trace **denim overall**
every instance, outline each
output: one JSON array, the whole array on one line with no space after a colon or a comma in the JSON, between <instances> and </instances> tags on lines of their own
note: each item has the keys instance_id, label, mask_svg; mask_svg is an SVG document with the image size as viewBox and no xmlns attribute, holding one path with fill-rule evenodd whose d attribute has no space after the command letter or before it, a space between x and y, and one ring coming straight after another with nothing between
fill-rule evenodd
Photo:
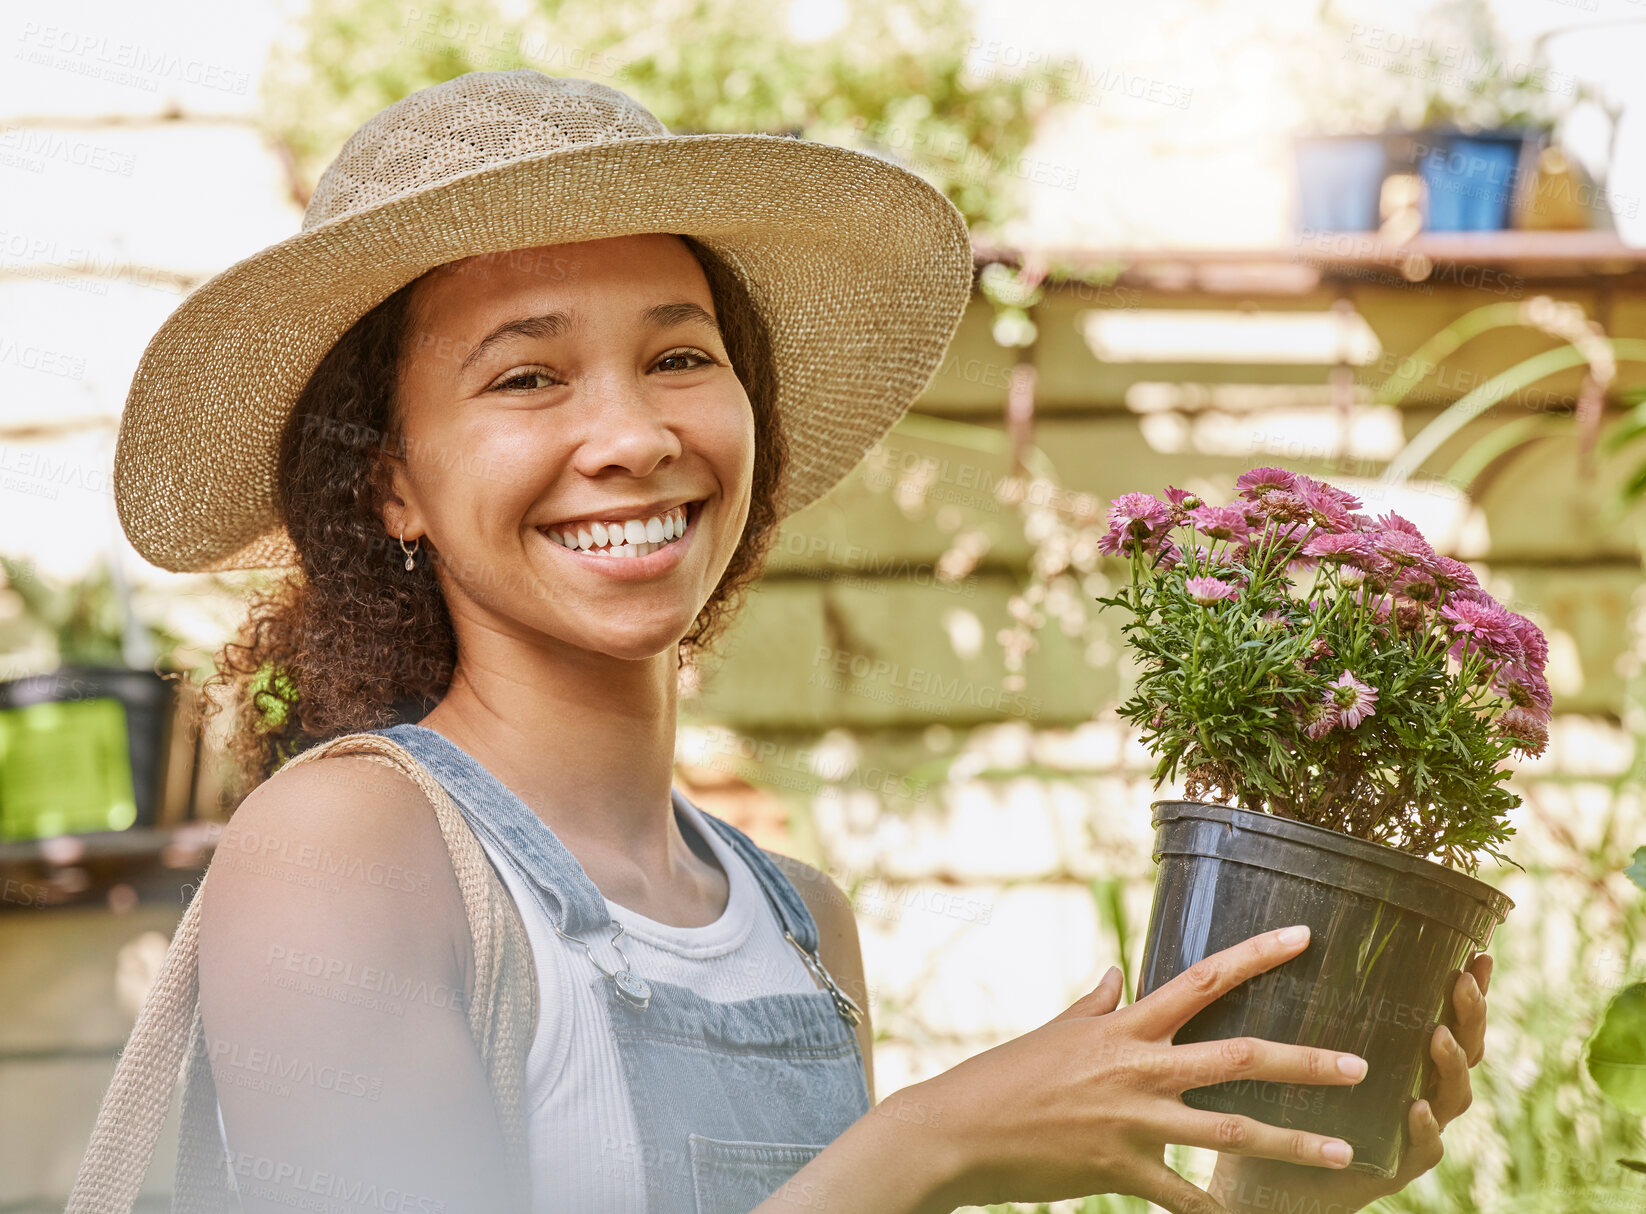
<instances>
[{"instance_id":1,"label":"denim overall","mask_svg":"<svg viewBox=\"0 0 1646 1214\"><path fill-rule=\"evenodd\" d=\"M854 1029L857 1007L837 988L816 957L818 928L796 889L774 862L743 832L706 811L702 816L750 866L785 931L823 988L717 1002L684 987L630 973L602 894L548 826L473 757L437 732L409 722L373 731L408 749L448 793L472 829L511 858L557 931L584 945L594 983L601 984L639 1135L638 1148L651 1214L748 1214L869 1109L865 1067Z\"/></svg>"}]
</instances>

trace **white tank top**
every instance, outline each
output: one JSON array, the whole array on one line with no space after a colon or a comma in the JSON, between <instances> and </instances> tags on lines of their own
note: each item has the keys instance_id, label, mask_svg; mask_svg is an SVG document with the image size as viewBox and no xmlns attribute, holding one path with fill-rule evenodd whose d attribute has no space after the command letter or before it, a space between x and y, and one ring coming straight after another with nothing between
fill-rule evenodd
<instances>
[{"instance_id":1,"label":"white tank top","mask_svg":"<svg viewBox=\"0 0 1646 1214\"><path fill-rule=\"evenodd\" d=\"M481 841L521 913L536 968L540 1015L525 1067L525 1103L535 1214L643 1214L647 1206L635 1121L616 1045L609 1030L601 983L607 982L581 945L559 936L520 872L480 834ZM729 901L719 920L701 927L678 927L657 922L606 899L607 911L625 930L618 942L636 975L688 987L708 999L725 1002L766 994L815 992L819 986L783 934L774 911L747 864L684 797L676 795L688 826L707 842L729 878ZM608 932L588 939L595 959L609 971L622 967Z\"/></svg>"}]
</instances>

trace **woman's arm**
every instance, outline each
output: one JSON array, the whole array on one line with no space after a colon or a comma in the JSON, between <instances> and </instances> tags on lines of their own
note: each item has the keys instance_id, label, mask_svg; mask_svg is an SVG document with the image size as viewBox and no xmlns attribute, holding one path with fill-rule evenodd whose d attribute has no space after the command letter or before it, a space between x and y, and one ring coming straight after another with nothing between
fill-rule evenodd
<instances>
[{"instance_id":1,"label":"woman's arm","mask_svg":"<svg viewBox=\"0 0 1646 1214\"><path fill-rule=\"evenodd\" d=\"M503 1148L484 1069L466 1022L474 959L465 910L435 816L421 792L402 774L355 757L318 759L275 775L245 799L223 834L201 893L200 980L203 1021L235 1175L246 1214L301 1208L304 1202L424 1212L506 1209Z\"/></svg>"}]
</instances>

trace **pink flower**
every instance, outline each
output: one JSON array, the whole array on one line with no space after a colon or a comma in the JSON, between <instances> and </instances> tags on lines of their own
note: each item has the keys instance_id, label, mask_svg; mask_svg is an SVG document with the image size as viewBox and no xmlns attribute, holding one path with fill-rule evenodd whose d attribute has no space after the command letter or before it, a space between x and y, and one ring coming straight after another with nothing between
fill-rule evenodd
<instances>
[{"instance_id":1,"label":"pink flower","mask_svg":"<svg viewBox=\"0 0 1646 1214\"><path fill-rule=\"evenodd\" d=\"M1324 709L1317 705L1317 713L1304 725L1304 733L1311 739L1318 740L1324 736L1339 725L1338 714L1334 711Z\"/></svg>"},{"instance_id":2,"label":"pink flower","mask_svg":"<svg viewBox=\"0 0 1646 1214\"><path fill-rule=\"evenodd\" d=\"M1390 511L1377 519L1375 524L1376 528L1386 531L1396 531L1422 538L1420 530L1413 523L1397 513Z\"/></svg>"},{"instance_id":3,"label":"pink flower","mask_svg":"<svg viewBox=\"0 0 1646 1214\"><path fill-rule=\"evenodd\" d=\"M1140 537L1148 536L1158 529L1170 525L1171 511L1167 504L1147 493L1127 493L1113 500L1110 505L1109 517L1111 526Z\"/></svg>"},{"instance_id":4,"label":"pink flower","mask_svg":"<svg viewBox=\"0 0 1646 1214\"><path fill-rule=\"evenodd\" d=\"M1188 517L1195 528L1211 539L1224 540L1244 538L1251 528L1243 511L1229 507L1202 505L1191 510Z\"/></svg>"},{"instance_id":5,"label":"pink flower","mask_svg":"<svg viewBox=\"0 0 1646 1214\"><path fill-rule=\"evenodd\" d=\"M1494 673L1493 688L1506 698L1514 707L1534 709L1547 716L1552 710L1552 693L1546 680L1541 673L1529 669L1522 665L1513 662L1500 665Z\"/></svg>"},{"instance_id":6,"label":"pink flower","mask_svg":"<svg viewBox=\"0 0 1646 1214\"><path fill-rule=\"evenodd\" d=\"M1168 500L1171 505L1181 511L1192 511L1204 505L1203 499L1197 494L1172 486L1168 486L1165 491Z\"/></svg>"},{"instance_id":7,"label":"pink flower","mask_svg":"<svg viewBox=\"0 0 1646 1214\"><path fill-rule=\"evenodd\" d=\"M1204 606L1209 606L1222 601L1237 598L1240 593L1239 588L1228 584L1215 577L1202 576L1185 579L1185 590L1194 601Z\"/></svg>"},{"instance_id":8,"label":"pink flower","mask_svg":"<svg viewBox=\"0 0 1646 1214\"><path fill-rule=\"evenodd\" d=\"M1496 725L1500 734L1513 740L1513 748L1529 756L1541 755L1547 747L1549 738L1547 715L1522 707L1510 707L1497 718Z\"/></svg>"},{"instance_id":9,"label":"pink flower","mask_svg":"<svg viewBox=\"0 0 1646 1214\"><path fill-rule=\"evenodd\" d=\"M1236 490L1242 496L1255 501L1262 499L1265 494L1272 490L1292 490L1296 480L1295 474L1278 468L1264 466L1253 469L1241 475L1236 482Z\"/></svg>"},{"instance_id":10,"label":"pink flower","mask_svg":"<svg viewBox=\"0 0 1646 1214\"><path fill-rule=\"evenodd\" d=\"M1098 541L1098 550L1105 555L1115 555L1119 554L1136 555L1146 551L1146 542L1141 538L1131 534L1124 526L1111 525L1108 531Z\"/></svg>"},{"instance_id":11,"label":"pink flower","mask_svg":"<svg viewBox=\"0 0 1646 1214\"><path fill-rule=\"evenodd\" d=\"M1405 576L1399 579L1394 588L1399 593L1416 602L1431 603L1438 597L1437 581L1421 570L1414 569L1406 572Z\"/></svg>"},{"instance_id":12,"label":"pink flower","mask_svg":"<svg viewBox=\"0 0 1646 1214\"><path fill-rule=\"evenodd\" d=\"M1303 497L1293 491L1281 489L1272 489L1267 491L1258 500L1258 504L1265 517L1284 523L1298 522L1310 519L1310 511Z\"/></svg>"},{"instance_id":13,"label":"pink flower","mask_svg":"<svg viewBox=\"0 0 1646 1214\"><path fill-rule=\"evenodd\" d=\"M1401 568L1418 568L1427 573L1432 569L1436 555L1430 545L1419 536L1406 531L1385 529L1370 535L1375 552Z\"/></svg>"},{"instance_id":14,"label":"pink flower","mask_svg":"<svg viewBox=\"0 0 1646 1214\"><path fill-rule=\"evenodd\" d=\"M1511 615L1497 604L1464 600L1449 602L1439 609L1439 615L1449 622L1455 640L1451 653L1461 661L1464 654L1478 650L1491 657L1518 662L1524 657Z\"/></svg>"},{"instance_id":15,"label":"pink flower","mask_svg":"<svg viewBox=\"0 0 1646 1214\"><path fill-rule=\"evenodd\" d=\"M1433 575L1440 588L1449 592L1461 589L1473 589L1478 587L1478 582L1472 570L1465 562L1442 556L1437 556L1434 561Z\"/></svg>"},{"instance_id":16,"label":"pink flower","mask_svg":"<svg viewBox=\"0 0 1646 1214\"><path fill-rule=\"evenodd\" d=\"M1365 535L1350 533L1344 534L1324 533L1315 535L1302 549L1304 555L1336 560L1345 560L1367 556L1372 552L1371 542Z\"/></svg>"},{"instance_id":17,"label":"pink flower","mask_svg":"<svg viewBox=\"0 0 1646 1214\"><path fill-rule=\"evenodd\" d=\"M1376 691L1346 670L1328 687L1324 703L1337 714L1338 723L1349 729L1356 728L1363 719L1375 713Z\"/></svg>"},{"instance_id":18,"label":"pink flower","mask_svg":"<svg viewBox=\"0 0 1646 1214\"><path fill-rule=\"evenodd\" d=\"M1506 611L1525 658L1526 665L1533 670L1541 672L1546 665L1548 657L1547 639L1541 629L1525 616L1511 611Z\"/></svg>"},{"instance_id":19,"label":"pink flower","mask_svg":"<svg viewBox=\"0 0 1646 1214\"><path fill-rule=\"evenodd\" d=\"M1295 480L1293 489L1317 526L1333 532L1351 531L1353 527L1353 512L1362 505L1359 499L1331 485L1299 475Z\"/></svg>"},{"instance_id":20,"label":"pink flower","mask_svg":"<svg viewBox=\"0 0 1646 1214\"><path fill-rule=\"evenodd\" d=\"M1098 541L1098 550L1105 555L1152 555L1160 551L1173 525L1166 505L1146 494L1128 494L1111 505L1109 530ZM1127 498L1139 500L1122 504Z\"/></svg>"}]
</instances>

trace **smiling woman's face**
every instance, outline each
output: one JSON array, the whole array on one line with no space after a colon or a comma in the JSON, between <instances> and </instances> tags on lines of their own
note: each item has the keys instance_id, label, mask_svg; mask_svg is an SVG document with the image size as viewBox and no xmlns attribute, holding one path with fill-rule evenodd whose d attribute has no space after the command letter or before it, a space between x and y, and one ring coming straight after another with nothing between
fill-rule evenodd
<instances>
[{"instance_id":1,"label":"smiling woman's face","mask_svg":"<svg viewBox=\"0 0 1646 1214\"><path fill-rule=\"evenodd\" d=\"M705 273L685 243L673 235L647 234L473 258L434 270L415 287L398 388L405 460L392 462L393 484L383 515L391 533L427 538L442 555L439 580L461 638L466 621L516 635L531 644L562 644L630 660L673 650L712 593L736 550L748 515L755 444L751 403L729 360Z\"/></svg>"}]
</instances>

